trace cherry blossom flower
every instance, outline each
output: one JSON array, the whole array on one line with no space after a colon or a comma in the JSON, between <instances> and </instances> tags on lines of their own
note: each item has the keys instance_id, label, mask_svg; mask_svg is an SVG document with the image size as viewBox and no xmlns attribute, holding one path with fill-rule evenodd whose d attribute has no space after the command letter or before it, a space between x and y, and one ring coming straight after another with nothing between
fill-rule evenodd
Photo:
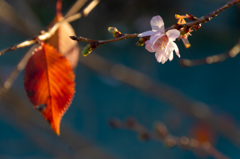
<instances>
[{"instance_id":1,"label":"cherry blossom flower","mask_svg":"<svg viewBox=\"0 0 240 159\"><path fill-rule=\"evenodd\" d=\"M158 62L163 64L169 59L171 62L173 58L173 51L175 51L175 52L180 59L180 57L179 50L177 46L173 41L180 36L180 32L176 29L172 29L168 31L165 33L164 23L161 17L162 16L154 16L151 20L150 22L152 29L151 31L147 31L142 33L137 36L140 37L150 36L150 39L145 42L145 48L150 52L155 52L155 55Z\"/></svg>"}]
</instances>

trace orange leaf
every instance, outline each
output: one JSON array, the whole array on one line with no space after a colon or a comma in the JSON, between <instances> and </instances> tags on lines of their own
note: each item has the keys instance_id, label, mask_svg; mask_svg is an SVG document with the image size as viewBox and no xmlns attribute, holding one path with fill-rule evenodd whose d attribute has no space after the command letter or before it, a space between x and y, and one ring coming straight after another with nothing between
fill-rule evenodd
<instances>
[{"instance_id":1,"label":"orange leaf","mask_svg":"<svg viewBox=\"0 0 240 159\"><path fill-rule=\"evenodd\" d=\"M31 102L34 106L34 108L39 110L44 118L49 122L53 130L59 135L60 133L60 123L62 116L66 111L70 105L75 91L74 89L75 85L74 80L75 77L73 73L72 68L68 60L59 53L51 46L42 42L40 46L33 51L33 56L29 60L26 67L24 78L24 85L27 95Z\"/></svg>"}]
</instances>

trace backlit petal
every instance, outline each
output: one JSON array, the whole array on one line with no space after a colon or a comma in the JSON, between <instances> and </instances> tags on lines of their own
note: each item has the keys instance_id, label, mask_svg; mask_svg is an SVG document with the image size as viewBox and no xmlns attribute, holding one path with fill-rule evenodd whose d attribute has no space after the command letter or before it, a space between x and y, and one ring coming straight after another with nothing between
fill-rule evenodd
<instances>
[{"instance_id":1,"label":"backlit petal","mask_svg":"<svg viewBox=\"0 0 240 159\"><path fill-rule=\"evenodd\" d=\"M176 55L180 58L180 55L178 47L176 44L177 43L171 42L170 42L175 51Z\"/></svg>"},{"instance_id":2,"label":"backlit petal","mask_svg":"<svg viewBox=\"0 0 240 159\"><path fill-rule=\"evenodd\" d=\"M169 41L176 41L174 40L180 36L180 31L176 29L172 29L166 32L166 33L169 39Z\"/></svg>"},{"instance_id":3,"label":"backlit petal","mask_svg":"<svg viewBox=\"0 0 240 159\"><path fill-rule=\"evenodd\" d=\"M172 61L173 59L173 52L171 52L169 57L169 61Z\"/></svg>"},{"instance_id":4,"label":"backlit petal","mask_svg":"<svg viewBox=\"0 0 240 159\"><path fill-rule=\"evenodd\" d=\"M166 56L163 56L161 61L163 65L168 59L169 58L165 55Z\"/></svg>"},{"instance_id":5,"label":"backlit petal","mask_svg":"<svg viewBox=\"0 0 240 159\"><path fill-rule=\"evenodd\" d=\"M162 58L164 54L164 50L162 49L160 50L158 50L155 54L155 56L158 62L161 63L162 62Z\"/></svg>"},{"instance_id":6,"label":"backlit petal","mask_svg":"<svg viewBox=\"0 0 240 159\"><path fill-rule=\"evenodd\" d=\"M165 28L164 27L164 23L162 18L160 17L162 16L156 15L158 16L154 16L151 20L150 23L153 31L161 31L159 32L164 33Z\"/></svg>"},{"instance_id":7,"label":"backlit petal","mask_svg":"<svg viewBox=\"0 0 240 159\"><path fill-rule=\"evenodd\" d=\"M163 64L169 59L172 52L171 50L166 50L163 58L162 59L162 64Z\"/></svg>"},{"instance_id":8,"label":"backlit petal","mask_svg":"<svg viewBox=\"0 0 240 159\"><path fill-rule=\"evenodd\" d=\"M141 33L137 36L139 37L150 36L156 32L152 31L147 31L142 33Z\"/></svg>"}]
</instances>

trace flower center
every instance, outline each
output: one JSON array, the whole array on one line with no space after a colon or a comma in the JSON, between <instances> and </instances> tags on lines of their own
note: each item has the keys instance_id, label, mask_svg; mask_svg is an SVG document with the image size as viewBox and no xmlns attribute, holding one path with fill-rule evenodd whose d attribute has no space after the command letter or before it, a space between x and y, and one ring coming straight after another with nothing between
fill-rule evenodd
<instances>
[{"instance_id":1,"label":"flower center","mask_svg":"<svg viewBox=\"0 0 240 159\"><path fill-rule=\"evenodd\" d=\"M159 48L159 50L163 48L165 49L166 48L169 41L169 39L167 35L165 35L163 36L156 41L155 46L156 44Z\"/></svg>"}]
</instances>

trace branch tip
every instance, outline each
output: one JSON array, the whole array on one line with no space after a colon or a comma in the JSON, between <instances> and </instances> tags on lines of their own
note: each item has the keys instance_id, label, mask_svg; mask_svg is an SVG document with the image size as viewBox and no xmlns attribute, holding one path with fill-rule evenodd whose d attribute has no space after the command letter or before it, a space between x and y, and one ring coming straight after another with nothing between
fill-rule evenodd
<instances>
[{"instance_id":1,"label":"branch tip","mask_svg":"<svg viewBox=\"0 0 240 159\"><path fill-rule=\"evenodd\" d=\"M68 36L73 40L77 40L77 37L75 36Z\"/></svg>"}]
</instances>

